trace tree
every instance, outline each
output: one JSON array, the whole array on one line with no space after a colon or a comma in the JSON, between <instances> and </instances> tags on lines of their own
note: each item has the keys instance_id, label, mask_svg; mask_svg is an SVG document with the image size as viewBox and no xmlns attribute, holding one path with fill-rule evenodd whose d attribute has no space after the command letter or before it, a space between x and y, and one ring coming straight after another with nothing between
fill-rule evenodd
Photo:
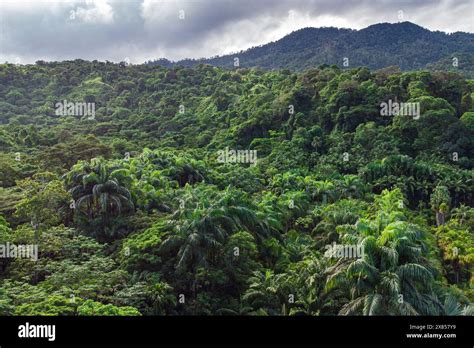
<instances>
[{"instance_id":1,"label":"tree","mask_svg":"<svg viewBox=\"0 0 474 348\"><path fill-rule=\"evenodd\" d=\"M176 267L178 270L189 269L195 273L198 266L205 266L217 256L218 250L225 243L230 235L239 230L245 230L258 233L259 230L264 232L264 227L260 225L254 212L246 206L245 197L240 193L229 189L218 195L211 190L198 188L191 193L197 195L198 201L194 203L192 200L184 202L184 207L176 211L173 216L175 233L169 235L161 247L162 250L178 250Z\"/></svg>"},{"instance_id":2,"label":"tree","mask_svg":"<svg viewBox=\"0 0 474 348\"><path fill-rule=\"evenodd\" d=\"M349 290L350 301L345 304L339 312L343 315L419 315L438 314L440 310L439 302L433 298L432 289L434 282L434 276L424 254L423 233L418 226L406 222L403 214L404 208L397 207L396 202L400 200L400 190L394 190L390 192L385 190L375 203L381 211L369 221L360 221L354 227L357 234L347 234L344 238L346 243L355 244L361 248L363 254L358 258L339 258L337 262L329 271L330 275L327 282L327 291L344 288ZM400 211L395 214L391 209Z\"/></svg>"},{"instance_id":3,"label":"tree","mask_svg":"<svg viewBox=\"0 0 474 348\"><path fill-rule=\"evenodd\" d=\"M67 223L69 219L69 211L68 207L71 197L65 189L62 181L55 175L51 173L45 172L35 174L32 178L24 179L18 182L17 186L22 190L23 198L16 206L15 216L24 222L31 222L45 226L55 226L62 222Z\"/></svg>"},{"instance_id":4,"label":"tree","mask_svg":"<svg viewBox=\"0 0 474 348\"><path fill-rule=\"evenodd\" d=\"M467 128L472 132L474 132L474 112L472 111L468 111L470 112L465 112L461 117L460 119Z\"/></svg>"},{"instance_id":5,"label":"tree","mask_svg":"<svg viewBox=\"0 0 474 348\"><path fill-rule=\"evenodd\" d=\"M115 177L114 171L101 159L94 159L89 162L78 162L67 175L66 178L72 196L74 201L75 216L79 224L85 228L87 232L95 234L98 239L104 241L113 237L117 227L113 225L114 219L124 214L134 211L134 205L129 191ZM98 227L98 231L94 230Z\"/></svg>"},{"instance_id":6,"label":"tree","mask_svg":"<svg viewBox=\"0 0 474 348\"><path fill-rule=\"evenodd\" d=\"M286 62L297 70L238 68L231 71L208 65L169 68L175 64L164 61L165 66L131 65L81 60L24 65L0 64L0 244L38 245L38 262L25 258L0 258L0 315L116 315L133 314L152 315L447 315L472 314L473 216L474 193L473 188L474 151L471 122L474 82L453 73L388 69L373 73L367 68L345 69L329 64L317 66L303 54ZM95 117L55 116L54 104L65 99L96 104ZM381 115L381 102L420 102L420 115ZM216 159L222 149L258 151L255 163L220 163ZM425 66L404 51L395 58L382 58L387 63ZM329 42L352 33L326 28L318 33ZM419 27L404 23L395 28L396 37L421 32ZM443 50L468 46L465 36L442 42ZM366 55L351 58L351 65L363 65L381 58ZM307 47L308 31L302 30L295 46ZM470 72L464 67L469 55L460 60L460 73ZM325 49L326 60L339 59ZM428 62L440 58L423 56Z\"/></svg>"},{"instance_id":7,"label":"tree","mask_svg":"<svg viewBox=\"0 0 474 348\"><path fill-rule=\"evenodd\" d=\"M438 186L434 190L430 198L430 203L432 208L436 214L436 222L437 226L445 225L445 217L449 209L450 202L451 200L450 196L449 191L446 186Z\"/></svg>"},{"instance_id":8,"label":"tree","mask_svg":"<svg viewBox=\"0 0 474 348\"><path fill-rule=\"evenodd\" d=\"M141 316L140 312L136 308L128 306L122 307L117 307L111 304L106 305L92 300L87 300L77 308L78 315L83 316Z\"/></svg>"}]
</instances>

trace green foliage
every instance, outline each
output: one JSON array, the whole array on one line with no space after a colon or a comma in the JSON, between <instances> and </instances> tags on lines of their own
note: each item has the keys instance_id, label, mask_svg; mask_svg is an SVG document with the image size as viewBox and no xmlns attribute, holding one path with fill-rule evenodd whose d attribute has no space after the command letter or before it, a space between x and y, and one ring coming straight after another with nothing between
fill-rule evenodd
<instances>
[{"instance_id":1,"label":"green foliage","mask_svg":"<svg viewBox=\"0 0 474 348\"><path fill-rule=\"evenodd\" d=\"M140 312L136 308L128 306L122 307L117 307L113 305L109 304L105 305L101 303L91 300L87 300L77 308L78 315L83 316L141 316Z\"/></svg>"},{"instance_id":2,"label":"green foliage","mask_svg":"<svg viewBox=\"0 0 474 348\"><path fill-rule=\"evenodd\" d=\"M15 216L24 221L31 219L34 223L49 226L54 226L66 220L68 213L66 210L71 198L65 189L62 181L58 177L53 174L45 172L36 174L30 179L24 179L16 183L17 187L21 189L23 198L16 206Z\"/></svg>"},{"instance_id":3,"label":"green foliage","mask_svg":"<svg viewBox=\"0 0 474 348\"><path fill-rule=\"evenodd\" d=\"M474 132L474 112L472 111L468 111L470 112L465 112L461 117L460 119L468 129L472 132Z\"/></svg>"},{"instance_id":4,"label":"green foliage","mask_svg":"<svg viewBox=\"0 0 474 348\"><path fill-rule=\"evenodd\" d=\"M126 213L134 210L131 194L121 183L117 177L119 176L114 170L109 168L106 163L98 159L93 159L90 163L84 162L80 162L73 167L71 171L67 174L66 182L70 189L69 191L74 201L73 208L75 211L75 216L78 220L79 224L83 224L86 231L94 233L100 240L106 240L115 234L116 230L114 218Z\"/></svg>"},{"instance_id":5,"label":"green foliage","mask_svg":"<svg viewBox=\"0 0 474 348\"><path fill-rule=\"evenodd\" d=\"M39 259L0 258L0 315L464 315L472 312L474 200L472 105L473 83L454 73L421 71L402 72L394 67L374 72L366 68L342 69L336 66L318 66L304 55L295 60L309 68L301 72L241 68L228 70L207 65L166 67L151 65L122 65L81 60L23 66L0 64L0 244L37 244ZM55 116L53 105L62 100L96 102L96 117ZM380 115L380 103L387 101L420 102L420 118ZM219 160L222 151L256 151L255 162ZM420 32L421 28L405 23L365 29L361 37L373 30ZM245 62L280 64L261 47L263 54ZM322 29L325 38L352 37L346 30ZM401 63L396 55L375 58L369 66L378 67L380 62ZM419 59L417 68L442 57L434 53ZM308 30L294 33L301 38L306 46ZM346 247L356 248L357 254L346 255ZM357 51L363 59L377 54ZM459 37L458 47L468 39Z\"/></svg>"}]
</instances>

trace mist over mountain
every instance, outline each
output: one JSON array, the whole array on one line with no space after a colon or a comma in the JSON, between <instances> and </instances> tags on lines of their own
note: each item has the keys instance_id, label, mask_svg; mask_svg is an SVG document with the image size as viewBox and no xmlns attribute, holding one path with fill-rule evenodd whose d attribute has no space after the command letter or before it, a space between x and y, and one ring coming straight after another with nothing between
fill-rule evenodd
<instances>
[{"instance_id":1,"label":"mist over mountain","mask_svg":"<svg viewBox=\"0 0 474 348\"><path fill-rule=\"evenodd\" d=\"M474 34L461 32L449 34L437 31L431 31L410 22L375 24L361 30L331 28L306 28L295 31L277 41L236 53L215 57L199 59L187 59L174 62L164 59L159 59L148 63L170 67L178 65L189 67L203 63L226 68L234 68L235 58L238 58L240 67L258 67L266 69L281 69L302 70L322 64L335 65L342 67L350 67L365 66L371 69L378 69L394 65L403 70L413 70L427 68L427 64L432 69L438 68L446 69L446 59L450 60L458 54L463 58L458 60L459 67L464 67L461 72L466 76L473 76L472 69L466 69L464 62L472 61L474 54Z\"/></svg>"}]
</instances>

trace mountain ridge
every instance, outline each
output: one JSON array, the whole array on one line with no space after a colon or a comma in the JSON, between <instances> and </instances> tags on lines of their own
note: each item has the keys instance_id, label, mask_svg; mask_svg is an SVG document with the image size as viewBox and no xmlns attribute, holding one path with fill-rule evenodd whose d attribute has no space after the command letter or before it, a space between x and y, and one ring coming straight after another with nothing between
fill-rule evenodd
<instances>
[{"instance_id":1,"label":"mountain ridge","mask_svg":"<svg viewBox=\"0 0 474 348\"><path fill-rule=\"evenodd\" d=\"M289 69L299 71L322 64L335 64L342 67L349 67L366 66L372 69L378 69L393 65L399 66L403 71L427 68L455 53L462 53L474 56L474 34L463 32L447 33L439 31L432 31L411 22L400 22L398 23L378 23L359 30L343 28L327 27L316 28L308 27L297 30L275 41L234 53L215 57L172 61L163 58L146 63L153 65L161 65L166 67L183 66L190 67L200 64L208 64L225 68L234 68L234 58L239 58L239 66L244 68L257 67L265 69ZM470 71L467 76L473 77Z\"/></svg>"}]
</instances>

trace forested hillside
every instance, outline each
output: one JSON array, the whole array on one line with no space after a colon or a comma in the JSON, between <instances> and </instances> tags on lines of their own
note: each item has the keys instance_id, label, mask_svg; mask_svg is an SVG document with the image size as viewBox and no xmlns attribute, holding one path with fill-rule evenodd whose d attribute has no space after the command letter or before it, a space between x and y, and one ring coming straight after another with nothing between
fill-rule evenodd
<instances>
[{"instance_id":1,"label":"forested hillside","mask_svg":"<svg viewBox=\"0 0 474 348\"><path fill-rule=\"evenodd\" d=\"M130 65L76 60L32 65L0 64L0 244L38 245L38 258L0 258L0 315L171 315L194 314L217 315L473 315L474 214L473 201L474 132L473 81L451 72L350 69L324 65L297 72L241 68L229 70L208 65L169 68L151 65ZM420 103L420 116L382 115L381 105L390 101ZM58 103L85 102L95 107L92 113L58 113ZM472 40L472 35L454 34L448 41L454 44ZM320 31L333 36L334 29ZM416 64L423 67L431 59ZM427 57L417 50L420 60Z\"/></svg>"},{"instance_id":2,"label":"forested hillside","mask_svg":"<svg viewBox=\"0 0 474 348\"><path fill-rule=\"evenodd\" d=\"M266 69L279 69L304 70L322 64L334 64L340 67L354 67L365 66L371 69L378 69L393 65L398 66L404 71L424 69L428 68L432 70L454 70L469 78L474 78L473 66L474 56L474 34L459 32L448 34L436 31L431 31L410 22L393 23L386 23L376 24L360 30L329 28L306 28L298 30L284 37L280 40L233 54L203 59L185 59L175 63L162 59L148 63L171 67L178 65L189 67L204 63L227 68L235 67L235 58L239 59L239 67L258 67Z\"/></svg>"}]
</instances>

